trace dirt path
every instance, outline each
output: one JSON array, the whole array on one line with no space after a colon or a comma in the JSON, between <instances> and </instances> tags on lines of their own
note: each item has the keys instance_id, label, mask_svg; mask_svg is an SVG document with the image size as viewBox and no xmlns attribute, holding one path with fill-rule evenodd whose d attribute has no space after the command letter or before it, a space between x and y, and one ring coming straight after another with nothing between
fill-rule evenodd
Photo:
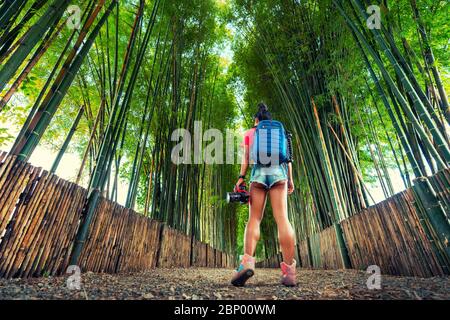
<instances>
[{"instance_id":1,"label":"dirt path","mask_svg":"<svg viewBox=\"0 0 450 320\"><path fill-rule=\"evenodd\" d=\"M299 286L295 288L284 288L278 284L279 276L279 270L269 269L259 269L246 288L236 288L228 284L232 270L222 269L201 269L160 269L141 273L114 275L87 273L83 274L81 280L81 290L69 290L66 285L67 277L28 279L14 279L10 280L0 279L0 299L450 299L450 277L422 279L405 277L382 276L382 290L368 290L366 284L369 275L359 271L347 270L343 271L299 270Z\"/></svg>"}]
</instances>

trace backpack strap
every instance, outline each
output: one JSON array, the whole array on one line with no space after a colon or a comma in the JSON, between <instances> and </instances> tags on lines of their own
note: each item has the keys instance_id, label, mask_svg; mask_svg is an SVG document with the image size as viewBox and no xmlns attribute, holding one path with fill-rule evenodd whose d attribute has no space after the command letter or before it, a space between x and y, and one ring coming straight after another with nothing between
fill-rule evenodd
<instances>
[{"instance_id":1,"label":"backpack strap","mask_svg":"<svg viewBox=\"0 0 450 320\"><path fill-rule=\"evenodd\" d=\"M288 151L288 163L291 162L292 164L293 160L293 156L292 139L292 133L286 130L285 131L287 139Z\"/></svg>"}]
</instances>

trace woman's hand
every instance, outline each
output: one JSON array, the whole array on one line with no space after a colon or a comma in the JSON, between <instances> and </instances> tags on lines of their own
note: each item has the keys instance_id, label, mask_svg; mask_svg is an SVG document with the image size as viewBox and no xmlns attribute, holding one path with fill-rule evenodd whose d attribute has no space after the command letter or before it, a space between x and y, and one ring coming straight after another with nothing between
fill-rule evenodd
<instances>
[{"instance_id":1,"label":"woman's hand","mask_svg":"<svg viewBox=\"0 0 450 320\"><path fill-rule=\"evenodd\" d=\"M295 189L293 180L293 176L292 171L293 173L292 166L292 162L289 162L288 165L288 193L289 195L293 193Z\"/></svg>"},{"instance_id":2,"label":"woman's hand","mask_svg":"<svg viewBox=\"0 0 450 320\"><path fill-rule=\"evenodd\" d=\"M295 187L293 181L294 180L289 179L288 182L288 193L289 195L293 193L295 189Z\"/></svg>"},{"instance_id":3,"label":"woman's hand","mask_svg":"<svg viewBox=\"0 0 450 320\"><path fill-rule=\"evenodd\" d=\"M243 178L239 178L235 186L235 192L237 192L237 189L238 191L240 185L244 182L244 179Z\"/></svg>"}]
</instances>

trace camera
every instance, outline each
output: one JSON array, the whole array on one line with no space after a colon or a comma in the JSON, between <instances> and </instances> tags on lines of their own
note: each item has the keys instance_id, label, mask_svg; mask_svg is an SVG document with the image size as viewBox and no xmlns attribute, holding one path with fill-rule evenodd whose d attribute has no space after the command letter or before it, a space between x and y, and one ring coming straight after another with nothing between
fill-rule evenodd
<instances>
[{"instance_id":1,"label":"camera","mask_svg":"<svg viewBox=\"0 0 450 320\"><path fill-rule=\"evenodd\" d=\"M246 189L245 183L244 183L240 185L238 189L235 188L234 192L228 192L226 197L227 203L239 202L243 204L245 204L249 202L250 195L248 191Z\"/></svg>"}]
</instances>

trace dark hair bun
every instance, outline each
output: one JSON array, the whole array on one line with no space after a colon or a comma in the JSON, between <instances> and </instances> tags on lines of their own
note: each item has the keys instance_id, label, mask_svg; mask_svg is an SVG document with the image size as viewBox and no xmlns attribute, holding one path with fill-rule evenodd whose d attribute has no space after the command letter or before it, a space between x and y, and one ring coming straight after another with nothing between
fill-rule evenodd
<instances>
[{"instance_id":1,"label":"dark hair bun","mask_svg":"<svg viewBox=\"0 0 450 320\"><path fill-rule=\"evenodd\" d=\"M262 113L264 113L268 112L268 108L267 105L261 102L261 103L258 104L258 111Z\"/></svg>"},{"instance_id":2,"label":"dark hair bun","mask_svg":"<svg viewBox=\"0 0 450 320\"><path fill-rule=\"evenodd\" d=\"M265 103L262 102L258 104L258 111L255 115L255 119L256 117L259 121L266 120L271 120L272 118L267 106Z\"/></svg>"}]
</instances>

